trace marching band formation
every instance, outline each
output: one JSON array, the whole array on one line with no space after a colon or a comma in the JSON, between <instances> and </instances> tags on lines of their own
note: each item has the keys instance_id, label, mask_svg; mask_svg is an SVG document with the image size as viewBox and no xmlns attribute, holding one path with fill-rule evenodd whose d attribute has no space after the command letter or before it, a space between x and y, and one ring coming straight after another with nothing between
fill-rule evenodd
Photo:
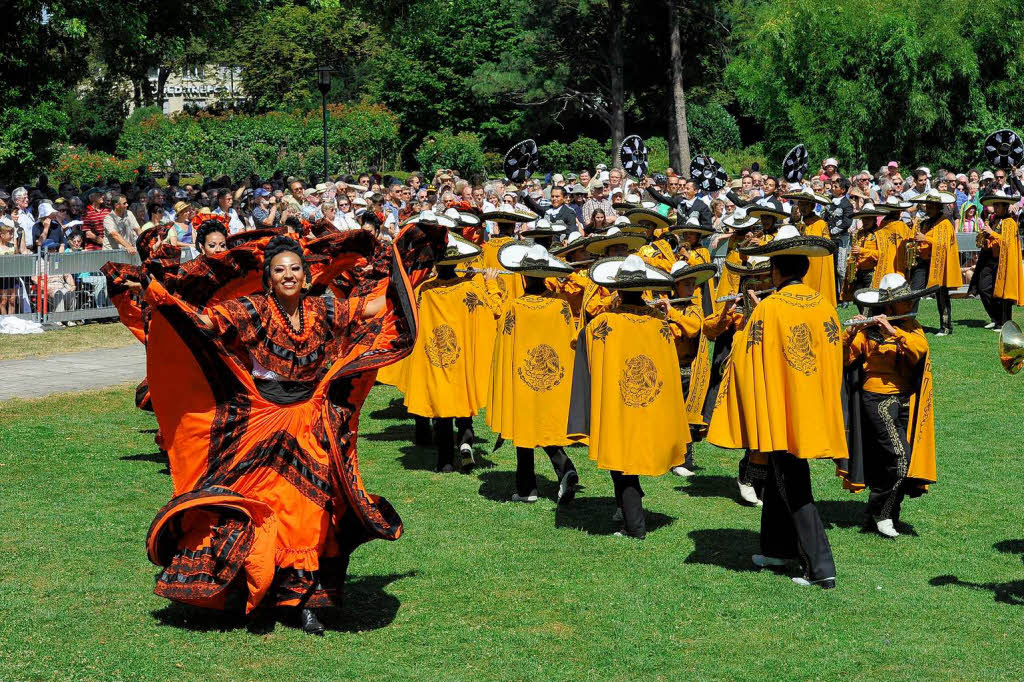
<instances>
[{"instance_id":1,"label":"marching band formation","mask_svg":"<svg viewBox=\"0 0 1024 682\"><path fill-rule=\"evenodd\" d=\"M368 539L398 539L403 527L395 508L363 487L356 450L360 408L375 381L396 386L415 425L416 443L436 449L437 472L456 472L474 464L473 418L483 409L488 427L516 450L515 503L538 501L534 451L543 449L558 481L557 505L569 505L580 490L580 476L571 456L580 444L610 478L624 537L646 537L641 476L696 476L695 441L743 452L736 473L739 499L761 509L761 551L751 558L756 567L801 567L794 583L831 588L837 583L832 551L812 495L808 459L832 459L844 488L866 491L865 526L888 538L898 537L903 504L936 482L935 421L929 342L915 316L922 298L936 297L943 335L952 332L949 290L961 285L957 241L941 207L953 198L931 190L906 203L867 204L855 217L861 228L837 271L836 246L816 208L832 204L801 185L807 156L801 145L782 164L789 191L780 189L728 216L728 251L720 270L704 243L714 233L693 196L696 187L713 192L724 186L725 170L707 156L696 159L683 195L671 198L636 182L604 229L582 234L558 218L558 205L544 216L512 205L481 213L467 203L412 216L390 244L360 229L311 238L275 229L230 234L223 220L213 215L199 229L200 257L183 265L165 226L150 228L138 239L141 267L109 263L104 272L122 320L148 348L148 376L136 395L139 407L155 412L174 483L174 496L155 518L148 537L149 558L161 568L155 592L169 599L211 608L288 608L306 632L323 633L315 609L337 603L351 552ZM997 189L982 200L996 210L984 232L975 280L994 327L1004 324L1000 353L1008 372L1024 365L1024 335L1009 321L1012 306L1024 304L1024 279L1018 226L1005 207L1020 198ZM527 140L506 155L506 175L521 182L537 167L536 145ZM639 181L647 175L646 148L632 135L619 151L622 168ZM862 313L841 324L836 296ZM655 209L658 201L675 208L674 218Z\"/></svg>"}]
</instances>

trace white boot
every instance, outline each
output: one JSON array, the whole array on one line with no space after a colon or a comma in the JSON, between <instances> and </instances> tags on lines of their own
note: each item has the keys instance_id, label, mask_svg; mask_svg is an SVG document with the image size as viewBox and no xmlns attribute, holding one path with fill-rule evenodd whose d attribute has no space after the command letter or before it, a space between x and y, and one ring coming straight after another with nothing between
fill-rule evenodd
<instances>
[{"instance_id":1,"label":"white boot","mask_svg":"<svg viewBox=\"0 0 1024 682\"><path fill-rule=\"evenodd\" d=\"M745 484L737 478L737 482L739 489L739 493L742 500L752 505L761 506L761 502L757 497L754 487L751 485Z\"/></svg>"},{"instance_id":2,"label":"white boot","mask_svg":"<svg viewBox=\"0 0 1024 682\"><path fill-rule=\"evenodd\" d=\"M679 465L671 468L670 470L674 475L682 477L691 477L695 475L695 473L684 466Z\"/></svg>"},{"instance_id":3,"label":"white boot","mask_svg":"<svg viewBox=\"0 0 1024 682\"><path fill-rule=\"evenodd\" d=\"M900 534L894 529L894 523L892 519L879 519L875 519L876 528L879 534L889 538L897 538Z\"/></svg>"}]
</instances>

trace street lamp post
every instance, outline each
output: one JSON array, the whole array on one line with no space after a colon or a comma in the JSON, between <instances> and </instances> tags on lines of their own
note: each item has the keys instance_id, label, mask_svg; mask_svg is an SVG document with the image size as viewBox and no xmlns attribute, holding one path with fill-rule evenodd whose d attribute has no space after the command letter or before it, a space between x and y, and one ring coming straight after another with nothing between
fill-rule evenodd
<instances>
[{"instance_id":1,"label":"street lamp post","mask_svg":"<svg viewBox=\"0 0 1024 682\"><path fill-rule=\"evenodd\" d=\"M328 93L331 87L331 70L329 66L322 65L317 68L317 86L322 95L323 137L323 180L325 183L328 179L328 115L326 106Z\"/></svg>"}]
</instances>

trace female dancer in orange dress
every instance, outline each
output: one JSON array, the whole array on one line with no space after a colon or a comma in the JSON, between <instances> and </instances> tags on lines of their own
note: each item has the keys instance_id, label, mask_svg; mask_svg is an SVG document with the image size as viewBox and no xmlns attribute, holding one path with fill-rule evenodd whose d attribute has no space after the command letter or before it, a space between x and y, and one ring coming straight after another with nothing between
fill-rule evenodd
<instances>
[{"instance_id":1,"label":"female dancer in orange dress","mask_svg":"<svg viewBox=\"0 0 1024 682\"><path fill-rule=\"evenodd\" d=\"M379 368L409 354L417 331L411 288L426 276L445 248L446 230L413 225L386 247L365 230L340 233L301 245L286 236L254 235L226 251L170 269L148 261L140 270L151 317L147 336L148 374L152 402L168 451L175 494L152 523L147 542L149 558L164 570L157 577L156 593L172 600L209 608L254 610L257 606L294 607L304 632L323 634L314 609L339 603L350 554L359 544L375 538L398 539L402 520L387 501L366 491L361 482L355 448L359 411Z\"/></svg>"}]
</instances>

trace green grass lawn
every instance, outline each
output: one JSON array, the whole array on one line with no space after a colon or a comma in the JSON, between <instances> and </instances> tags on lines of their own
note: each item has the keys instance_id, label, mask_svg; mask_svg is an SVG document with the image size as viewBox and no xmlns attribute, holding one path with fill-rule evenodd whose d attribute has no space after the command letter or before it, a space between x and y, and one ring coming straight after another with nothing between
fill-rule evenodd
<instances>
[{"instance_id":1,"label":"green grass lawn","mask_svg":"<svg viewBox=\"0 0 1024 682\"><path fill-rule=\"evenodd\" d=\"M0 405L0 680L196 679L572 680L793 679L959 680L1020 679L1024 660L1024 526L1020 506L1023 376L1005 376L996 359L996 334L958 323L965 318L982 319L977 302L954 302L955 336L933 339L940 480L930 495L905 503L903 517L917 532L891 542L858 529L864 498L843 492L829 462L811 463L816 492L838 565L838 589L827 591L795 587L786 576L750 570L749 556L758 550L759 511L736 504L736 453L698 445L699 476L687 482L672 476L643 480L650 535L642 542L611 536L614 505L609 477L592 466L584 449L570 449L585 487L570 508L558 511L551 500L556 485L542 452L537 454L543 500L534 506L512 504L514 454L510 444L491 456L492 435L480 424L482 467L468 475L433 474L434 452L409 445L413 430L388 386L374 389L364 410L360 443L361 467L368 488L391 499L405 520L406 533L397 543L371 542L353 555L345 606L325 620L334 628L321 640L279 624L271 634L252 634L239 619L173 605L152 594L154 567L145 559L144 537L156 510L170 498L171 482L153 444L153 415L134 410L130 388ZM934 302L925 302L925 324L935 326Z\"/></svg>"},{"instance_id":2,"label":"green grass lawn","mask_svg":"<svg viewBox=\"0 0 1024 682\"><path fill-rule=\"evenodd\" d=\"M137 339L120 323L113 321L56 329L39 334L15 335L0 335L0 360L18 359L28 357L78 352L100 348L113 348L138 343Z\"/></svg>"}]
</instances>

